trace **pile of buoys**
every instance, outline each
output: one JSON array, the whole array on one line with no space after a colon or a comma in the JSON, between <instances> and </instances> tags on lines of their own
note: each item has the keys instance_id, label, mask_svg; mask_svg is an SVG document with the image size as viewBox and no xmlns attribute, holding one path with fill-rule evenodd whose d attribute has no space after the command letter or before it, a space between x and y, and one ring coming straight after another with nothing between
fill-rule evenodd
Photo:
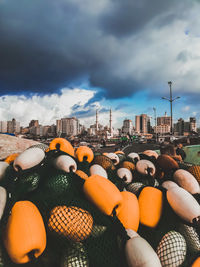
<instances>
[{"instance_id":1,"label":"pile of buoys","mask_svg":"<svg viewBox=\"0 0 200 267\"><path fill-rule=\"evenodd\" d=\"M76 149L64 138L56 138L50 143L49 147L43 144L34 145L20 154L9 155L5 160L0 162L0 266L5 267L23 266L74 267L171 267L185 267L200 266L200 166L195 166L177 161L168 155L158 155L155 151L147 150L138 154L134 152L126 155L121 150L111 153L95 154L89 147L81 146Z\"/></svg>"}]
</instances>

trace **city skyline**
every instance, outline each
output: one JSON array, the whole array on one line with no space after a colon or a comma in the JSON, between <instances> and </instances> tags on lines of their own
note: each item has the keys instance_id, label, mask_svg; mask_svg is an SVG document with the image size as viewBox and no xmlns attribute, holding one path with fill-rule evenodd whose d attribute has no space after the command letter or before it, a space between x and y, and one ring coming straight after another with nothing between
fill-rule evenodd
<instances>
[{"instance_id":1,"label":"city skyline","mask_svg":"<svg viewBox=\"0 0 200 267\"><path fill-rule=\"evenodd\" d=\"M20 4L13 0L0 1L0 15L1 19L0 30L0 71L0 120L8 120L14 117L22 122L24 126L32 118L38 119L44 124L51 124L56 118L77 116L83 124L91 124L95 118L95 110L99 109L103 115L98 118L105 125L107 111L111 108L113 112L113 127L119 127L125 118L144 113L153 117L153 107L156 107L157 113L161 115L166 111L169 115L170 106L168 102L161 99L161 97L169 97L169 90L168 81L172 81L173 97L182 97L173 103L173 118L175 122L181 117L186 120L191 116L196 116L198 126L200 122L200 77L198 71L200 67L200 41L199 32L200 20L199 16L200 8L200 2L196 0L166 1L153 0L149 1L117 0L118 1L106 0L99 1L87 0L85 5L82 1L60 0L54 2L49 0L39 1L32 1L20 0Z\"/></svg>"},{"instance_id":2,"label":"city skyline","mask_svg":"<svg viewBox=\"0 0 200 267\"><path fill-rule=\"evenodd\" d=\"M111 121L112 115L111 115L112 111L110 108L109 113L109 123L103 125L98 121L99 115L98 110L96 110L96 119L93 123L88 126L81 124L79 118L75 117L71 117L57 118L55 123L46 125L41 124L39 121L32 118L24 128L20 123L22 123L14 118L12 120L6 121L0 121L0 132L6 132L6 128L12 127L14 121L14 128L20 129L21 128L25 129L27 128L31 129L33 127L47 127L56 126L56 132L62 131L62 127L66 128L69 121L74 121L77 126L74 126L78 129L80 127L86 129L93 128L94 134L96 134L101 126L101 129L106 128L111 132L113 130L117 130L121 129L123 133L132 131L138 133L147 132L151 132L151 128L153 128L154 132L161 133L166 132L166 133L170 132L171 121L171 117L166 112L162 116L158 116L153 118L146 114L135 115L135 117L132 121L130 118L125 118L119 128L113 128ZM198 126L196 121L196 117L191 117L187 120L185 120L181 117L175 122L173 122L173 127L175 128L181 123L184 125L179 127L181 127L183 132L184 127L186 127L188 131L197 131ZM192 127L188 126L191 122ZM151 123L151 119L155 120ZM63 126L62 126L62 122L64 122ZM154 130L156 126L157 130ZM19 132L20 130L16 131ZM122 130L125 129L125 131ZM66 132L66 130L63 131Z\"/></svg>"}]
</instances>

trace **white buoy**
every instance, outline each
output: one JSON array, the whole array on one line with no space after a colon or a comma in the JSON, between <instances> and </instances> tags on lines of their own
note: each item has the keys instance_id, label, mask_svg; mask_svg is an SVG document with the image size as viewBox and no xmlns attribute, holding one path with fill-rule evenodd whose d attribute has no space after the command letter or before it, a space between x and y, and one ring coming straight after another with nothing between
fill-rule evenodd
<instances>
[{"instance_id":1,"label":"white buoy","mask_svg":"<svg viewBox=\"0 0 200 267\"><path fill-rule=\"evenodd\" d=\"M171 188L175 187L179 187L180 186L175 183L175 182L168 180L162 183L162 187L168 190Z\"/></svg>"},{"instance_id":2,"label":"white buoy","mask_svg":"<svg viewBox=\"0 0 200 267\"><path fill-rule=\"evenodd\" d=\"M124 182L127 184L131 183L133 178L132 174L130 170L126 168L120 168L117 170L117 174L119 178L124 179Z\"/></svg>"},{"instance_id":3,"label":"white buoy","mask_svg":"<svg viewBox=\"0 0 200 267\"><path fill-rule=\"evenodd\" d=\"M151 157L152 156L154 156L157 160L158 154L156 151L150 150L146 150L143 152L141 153Z\"/></svg>"},{"instance_id":4,"label":"white buoy","mask_svg":"<svg viewBox=\"0 0 200 267\"><path fill-rule=\"evenodd\" d=\"M140 236L139 235L139 234L133 230L131 229L126 229L127 235L131 238Z\"/></svg>"},{"instance_id":5,"label":"white buoy","mask_svg":"<svg viewBox=\"0 0 200 267\"><path fill-rule=\"evenodd\" d=\"M73 158L67 155L62 155L60 156L59 156L55 159L53 163L56 168L60 170L62 170L68 173L71 171L74 172L76 172L77 168L77 165Z\"/></svg>"},{"instance_id":6,"label":"white buoy","mask_svg":"<svg viewBox=\"0 0 200 267\"><path fill-rule=\"evenodd\" d=\"M7 200L7 194L6 189L0 186L0 221L2 217L2 215L3 215Z\"/></svg>"},{"instance_id":7,"label":"white buoy","mask_svg":"<svg viewBox=\"0 0 200 267\"><path fill-rule=\"evenodd\" d=\"M129 267L162 267L159 259L156 253L150 245L146 240L139 236L137 236L128 240L125 246L125 251L127 262Z\"/></svg>"},{"instance_id":8,"label":"white buoy","mask_svg":"<svg viewBox=\"0 0 200 267\"><path fill-rule=\"evenodd\" d=\"M29 169L37 165L43 160L45 156L45 152L40 148L35 147L26 150L19 155L14 161L13 166L16 171Z\"/></svg>"},{"instance_id":9,"label":"white buoy","mask_svg":"<svg viewBox=\"0 0 200 267\"><path fill-rule=\"evenodd\" d=\"M140 160L140 157L138 153L132 152L133 153L129 153L128 156L130 158L134 161L136 160Z\"/></svg>"},{"instance_id":10,"label":"white buoy","mask_svg":"<svg viewBox=\"0 0 200 267\"><path fill-rule=\"evenodd\" d=\"M89 172L90 170L90 175L92 175L96 174L106 178L108 178L108 176L106 170L101 166L97 164L95 164L91 166Z\"/></svg>"},{"instance_id":11,"label":"white buoy","mask_svg":"<svg viewBox=\"0 0 200 267\"><path fill-rule=\"evenodd\" d=\"M136 164L136 170L143 175L149 175L153 177L155 174L155 172L156 170L154 165L151 161L143 159L141 160L139 160Z\"/></svg>"},{"instance_id":12,"label":"white buoy","mask_svg":"<svg viewBox=\"0 0 200 267\"><path fill-rule=\"evenodd\" d=\"M184 189L180 187L171 187L173 188L169 188L166 194L168 202L176 214L186 221L192 223L193 219L199 216L200 216L200 206L196 200L189 192Z\"/></svg>"},{"instance_id":13,"label":"white buoy","mask_svg":"<svg viewBox=\"0 0 200 267\"><path fill-rule=\"evenodd\" d=\"M2 162L4 161L0 162L0 181L5 175L7 167L8 169L9 164L6 162Z\"/></svg>"},{"instance_id":14,"label":"white buoy","mask_svg":"<svg viewBox=\"0 0 200 267\"><path fill-rule=\"evenodd\" d=\"M113 153L109 153L105 156L109 157L113 162L115 166L116 165L119 164L119 158L117 154Z\"/></svg>"},{"instance_id":15,"label":"white buoy","mask_svg":"<svg viewBox=\"0 0 200 267\"><path fill-rule=\"evenodd\" d=\"M194 176L189 172L183 169L179 169L174 173L173 177L176 183L178 183L180 187L181 187L188 191L189 193L194 194L200 193L200 187L198 182Z\"/></svg>"}]
</instances>

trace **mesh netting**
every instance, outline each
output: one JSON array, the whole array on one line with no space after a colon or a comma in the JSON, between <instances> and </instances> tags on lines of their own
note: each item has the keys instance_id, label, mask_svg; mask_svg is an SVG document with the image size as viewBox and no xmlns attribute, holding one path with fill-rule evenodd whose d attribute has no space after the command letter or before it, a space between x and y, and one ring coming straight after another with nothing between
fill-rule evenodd
<instances>
[{"instance_id":1,"label":"mesh netting","mask_svg":"<svg viewBox=\"0 0 200 267\"><path fill-rule=\"evenodd\" d=\"M99 155L95 156L91 164L94 165L92 164L97 164L101 166L106 170L115 170L115 167L111 159L103 155Z\"/></svg>"},{"instance_id":2,"label":"mesh netting","mask_svg":"<svg viewBox=\"0 0 200 267\"><path fill-rule=\"evenodd\" d=\"M176 267L181 265L184 261L187 253L186 242L183 236L179 233L175 231L171 231L164 235L164 236L160 242L156 251L163 267Z\"/></svg>"},{"instance_id":3,"label":"mesh netting","mask_svg":"<svg viewBox=\"0 0 200 267\"><path fill-rule=\"evenodd\" d=\"M89 260L85 246L80 242L75 242L77 243L71 243L70 246L63 251L61 258L61 263L60 267L88 267L92 265L89 265Z\"/></svg>"},{"instance_id":4,"label":"mesh netting","mask_svg":"<svg viewBox=\"0 0 200 267\"><path fill-rule=\"evenodd\" d=\"M138 196L140 192L144 186L144 184L140 182L134 182L130 183L130 184L126 186L126 190L133 193Z\"/></svg>"},{"instance_id":5,"label":"mesh netting","mask_svg":"<svg viewBox=\"0 0 200 267\"><path fill-rule=\"evenodd\" d=\"M186 225L187 224L180 224L179 229L178 227L179 232L183 235L186 241L188 249L193 253L200 252L200 241L199 236L194 227Z\"/></svg>"},{"instance_id":6,"label":"mesh netting","mask_svg":"<svg viewBox=\"0 0 200 267\"><path fill-rule=\"evenodd\" d=\"M28 148L28 149L31 148L40 148L44 151L48 149L48 145L41 143L34 145Z\"/></svg>"},{"instance_id":7,"label":"mesh netting","mask_svg":"<svg viewBox=\"0 0 200 267\"><path fill-rule=\"evenodd\" d=\"M189 172L195 177L199 184L200 184L200 166L198 165L192 165L194 166L190 166L188 169Z\"/></svg>"},{"instance_id":8,"label":"mesh netting","mask_svg":"<svg viewBox=\"0 0 200 267\"><path fill-rule=\"evenodd\" d=\"M186 162L180 161L177 163L179 164L179 168L182 169L187 170L194 165L194 164Z\"/></svg>"},{"instance_id":9,"label":"mesh netting","mask_svg":"<svg viewBox=\"0 0 200 267\"><path fill-rule=\"evenodd\" d=\"M48 223L48 226L51 231L54 231L60 235L64 236L68 239L77 242L82 241L88 237L91 233L93 224L93 219L89 212L86 211L82 209L75 207L57 206L51 211L50 216Z\"/></svg>"}]
</instances>

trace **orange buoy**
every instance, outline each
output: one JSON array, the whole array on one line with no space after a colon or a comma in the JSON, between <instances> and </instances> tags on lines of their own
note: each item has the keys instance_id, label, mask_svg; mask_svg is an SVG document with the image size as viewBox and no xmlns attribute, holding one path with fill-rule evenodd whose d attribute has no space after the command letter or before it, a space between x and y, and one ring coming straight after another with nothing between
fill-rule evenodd
<instances>
[{"instance_id":1,"label":"orange buoy","mask_svg":"<svg viewBox=\"0 0 200 267\"><path fill-rule=\"evenodd\" d=\"M141 223L146 226L153 228L155 228L158 224L160 220L162 214L163 206L163 194L159 189L152 187L147 187L143 188L140 194L138 199L139 203L140 215L140 223Z\"/></svg>"},{"instance_id":2,"label":"orange buoy","mask_svg":"<svg viewBox=\"0 0 200 267\"><path fill-rule=\"evenodd\" d=\"M81 162L85 159L84 158L86 158L86 160L90 163L91 163L94 157L94 153L93 153L92 149L86 146L81 146L77 148L76 152L76 156L80 163Z\"/></svg>"},{"instance_id":3,"label":"orange buoy","mask_svg":"<svg viewBox=\"0 0 200 267\"><path fill-rule=\"evenodd\" d=\"M200 257L199 257L192 263L191 267L199 267L200 265Z\"/></svg>"},{"instance_id":4,"label":"orange buoy","mask_svg":"<svg viewBox=\"0 0 200 267\"><path fill-rule=\"evenodd\" d=\"M113 209L117 206L122 202L123 198L119 190L111 181L104 177L97 175L91 175L85 182L83 186L83 190L87 198L93 203L104 213L108 215L112 215Z\"/></svg>"},{"instance_id":5,"label":"orange buoy","mask_svg":"<svg viewBox=\"0 0 200 267\"><path fill-rule=\"evenodd\" d=\"M77 170L75 173L81 178L84 180L86 180L88 177L88 175L84 172L81 170Z\"/></svg>"},{"instance_id":6,"label":"orange buoy","mask_svg":"<svg viewBox=\"0 0 200 267\"><path fill-rule=\"evenodd\" d=\"M22 264L30 261L30 255L37 258L42 254L45 249L46 245L46 233L45 228L41 214L37 208L32 202L28 201L17 201L11 210L11 214L8 220L4 234L4 239L3 237L4 244L9 256L14 263Z\"/></svg>"},{"instance_id":7,"label":"orange buoy","mask_svg":"<svg viewBox=\"0 0 200 267\"><path fill-rule=\"evenodd\" d=\"M8 163L9 164L13 162L16 158L17 157L19 156L19 153L14 153L10 155L4 160L4 161Z\"/></svg>"},{"instance_id":8,"label":"orange buoy","mask_svg":"<svg viewBox=\"0 0 200 267\"><path fill-rule=\"evenodd\" d=\"M127 191L122 191L121 194L123 198L122 202L119 205L116 209L116 213L118 218L126 229L131 229L135 231L137 231L139 226L139 205L137 197L132 193Z\"/></svg>"},{"instance_id":9,"label":"orange buoy","mask_svg":"<svg viewBox=\"0 0 200 267\"><path fill-rule=\"evenodd\" d=\"M49 146L49 149L52 150L58 149L65 152L74 157L74 149L70 142L69 143L66 139L62 138L56 138L52 140Z\"/></svg>"},{"instance_id":10,"label":"orange buoy","mask_svg":"<svg viewBox=\"0 0 200 267\"><path fill-rule=\"evenodd\" d=\"M133 162L127 161L123 161L120 165L121 168L126 168L130 170L130 171L134 171L135 169L135 164Z\"/></svg>"}]
</instances>

